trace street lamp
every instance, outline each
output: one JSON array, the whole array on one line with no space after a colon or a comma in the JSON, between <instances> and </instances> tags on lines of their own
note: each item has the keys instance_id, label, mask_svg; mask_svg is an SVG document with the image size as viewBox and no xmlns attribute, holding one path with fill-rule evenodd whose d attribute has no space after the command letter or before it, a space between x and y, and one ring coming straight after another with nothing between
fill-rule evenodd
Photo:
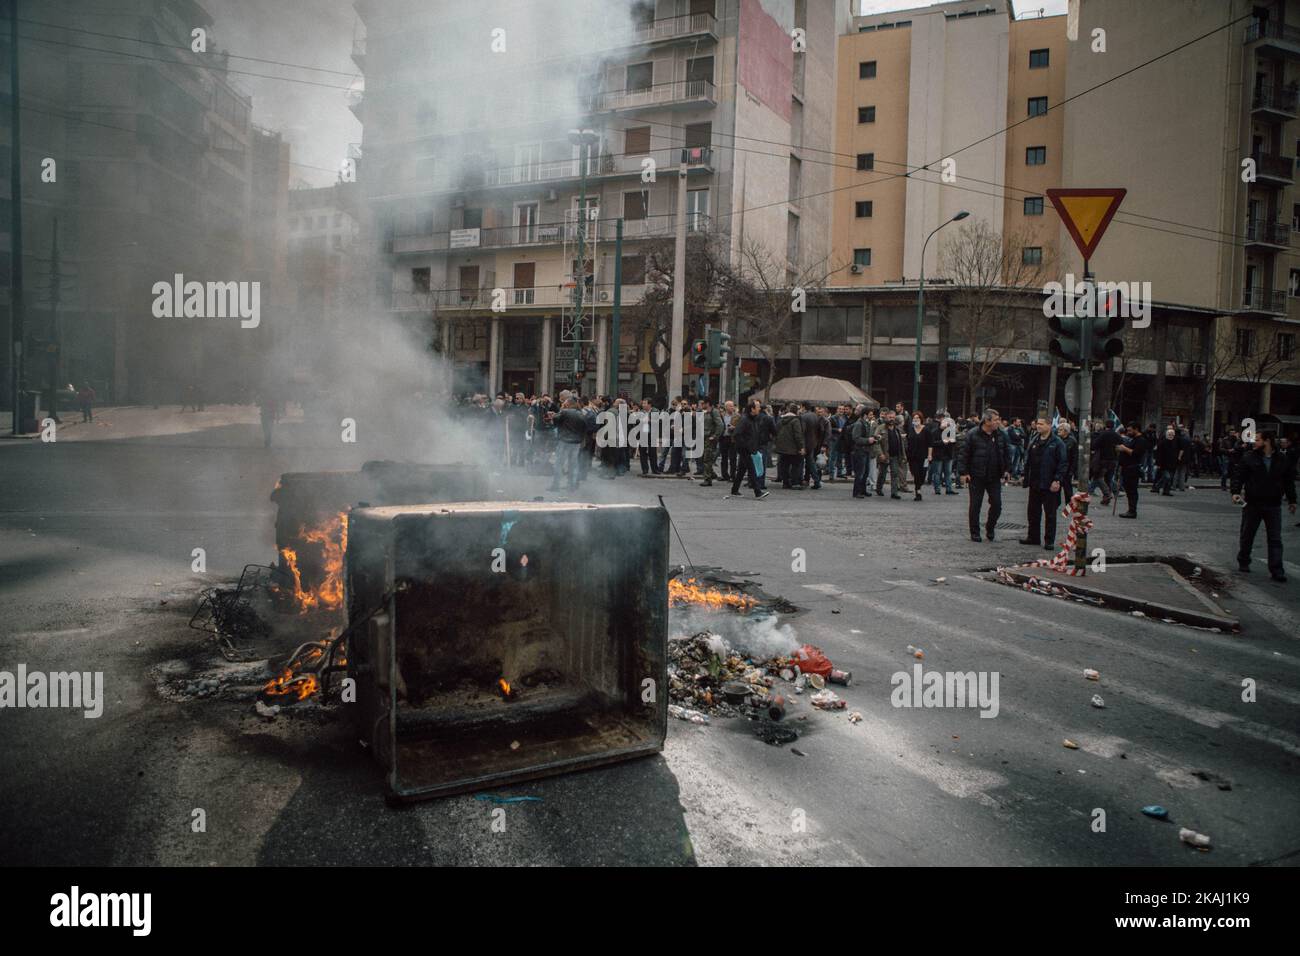
<instances>
[{"instance_id":1,"label":"street lamp","mask_svg":"<svg viewBox=\"0 0 1300 956\"><path fill-rule=\"evenodd\" d=\"M575 323L582 323L583 298L585 289L585 240L587 232L586 183L588 159L587 147L599 141L599 135L591 128L574 128L569 131L568 138L578 149L581 185L579 205L578 246L578 264L574 295ZM574 369L574 386L579 392L578 380L580 347L579 337L575 334L573 343Z\"/></svg>"},{"instance_id":2,"label":"street lamp","mask_svg":"<svg viewBox=\"0 0 1300 956\"><path fill-rule=\"evenodd\" d=\"M915 341L914 374L912 395L911 412L916 413L919 408L919 384L923 327L924 275L924 261L925 251L929 241L940 229L953 222L961 221L970 215L969 211L961 210L950 219L941 224L927 236L923 244L920 262L920 277L918 289L917 314L916 318Z\"/></svg>"}]
</instances>

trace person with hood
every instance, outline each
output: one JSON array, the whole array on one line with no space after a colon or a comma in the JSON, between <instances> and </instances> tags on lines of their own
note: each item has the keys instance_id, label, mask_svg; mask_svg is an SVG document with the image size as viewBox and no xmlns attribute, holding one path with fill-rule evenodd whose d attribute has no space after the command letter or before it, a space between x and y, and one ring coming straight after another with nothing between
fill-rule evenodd
<instances>
[{"instance_id":1,"label":"person with hood","mask_svg":"<svg viewBox=\"0 0 1300 956\"><path fill-rule=\"evenodd\" d=\"M761 401L755 397L751 397L745 413L738 416L732 435L736 456L731 489L727 498L738 497L741 484L747 475L751 476L755 499L767 498L770 493L764 488L764 478L761 467L762 413Z\"/></svg>"},{"instance_id":2,"label":"person with hood","mask_svg":"<svg viewBox=\"0 0 1300 956\"><path fill-rule=\"evenodd\" d=\"M1297 503L1294 462L1277 448L1275 435L1257 430L1252 449L1243 454L1232 479L1231 490L1233 504L1244 504L1239 535L1238 566L1241 572L1248 574L1255 535L1261 523L1265 525L1267 541L1267 562L1272 579L1280 583L1288 581L1284 571L1281 531L1281 500L1287 498L1289 514L1294 515Z\"/></svg>"},{"instance_id":3,"label":"person with hood","mask_svg":"<svg viewBox=\"0 0 1300 956\"><path fill-rule=\"evenodd\" d=\"M787 405L780 417L773 449L779 457L778 476L784 490L801 490L801 477L804 449L804 426L799 415L799 405L792 403Z\"/></svg>"},{"instance_id":4,"label":"person with hood","mask_svg":"<svg viewBox=\"0 0 1300 956\"><path fill-rule=\"evenodd\" d=\"M925 483L925 469L931 453L930 435L926 428L921 411L913 412L910 428L905 432L905 455L914 485L914 501L921 501L923 498L921 490Z\"/></svg>"},{"instance_id":5,"label":"person with hood","mask_svg":"<svg viewBox=\"0 0 1300 956\"><path fill-rule=\"evenodd\" d=\"M1053 434L1050 422L1043 416L1033 423L1036 430L1029 442L1026 452L1026 461L1022 483L1029 491L1027 510L1028 535L1018 541L1023 545L1041 545L1048 550L1054 550L1057 519L1057 513L1061 505L1061 492L1068 479L1068 450L1064 440L1057 434ZM1042 524L1043 536L1038 533Z\"/></svg>"}]
</instances>

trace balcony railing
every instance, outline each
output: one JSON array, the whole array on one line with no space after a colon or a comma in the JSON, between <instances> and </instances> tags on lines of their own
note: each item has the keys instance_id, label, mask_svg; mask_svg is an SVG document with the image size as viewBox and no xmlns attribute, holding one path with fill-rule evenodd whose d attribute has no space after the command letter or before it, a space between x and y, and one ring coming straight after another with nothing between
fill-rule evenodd
<instances>
[{"instance_id":1,"label":"balcony railing","mask_svg":"<svg viewBox=\"0 0 1300 956\"><path fill-rule=\"evenodd\" d=\"M1280 41L1284 43L1300 47L1300 28L1283 24L1273 20L1264 20L1254 19L1247 26L1244 42L1248 44L1259 40L1272 41Z\"/></svg>"},{"instance_id":2,"label":"balcony railing","mask_svg":"<svg viewBox=\"0 0 1300 956\"><path fill-rule=\"evenodd\" d=\"M699 35L708 35L716 39L716 17L711 13L695 13L666 18L635 25L633 29L634 41L638 43L651 43Z\"/></svg>"},{"instance_id":3,"label":"balcony railing","mask_svg":"<svg viewBox=\"0 0 1300 956\"><path fill-rule=\"evenodd\" d=\"M599 112L636 109L694 103L712 105L716 103L714 83L710 80L699 79L670 82L641 88L598 93L594 99L593 110Z\"/></svg>"},{"instance_id":4,"label":"balcony railing","mask_svg":"<svg viewBox=\"0 0 1300 956\"><path fill-rule=\"evenodd\" d=\"M392 292L389 310L401 312L430 312L434 310L490 310L496 301L496 289L485 287L478 289L448 289L402 292ZM571 283L558 285L523 287L505 287L501 289L507 309L532 307L555 308L573 304L575 297L575 286ZM607 308L613 304L613 283L596 284L588 282L583 293L584 303ZM639 304L645 295L647 285L623 283L621 302L624 306Z\"/></svg>"},{"instance_id":5,"label":"balcony railing","mask_svg":"<svg viewBox=\"0 0 1300 956\"><path fill-rule=\"evenodd\" d=\"M1296 87L1290 86L1281 88L1271 85L1263 85L1255 88L1252 100L1252 110L1257 111L1266 110L1292 116L1297 115L1297 106L1298 92Z\"/></svg>"},{"instance_id":6,"label":"balcony railing","mask_svg":"<svg viewBox=\"0 0 1300 956\"><path fill-rule=\"evenodd\" d=\"M1243 301L1243 308L1248 311L1268 313L1285 314L1287 310L1287 294L1285 289L1275 290L1268 289L1261 287L1248 287L1244 290Z\"/></svg>"},{"instance_id":7,"label":"balcony railing","mask_svg":"<svg viewBox=\"0 0 1300 956\"><path fill-rule=\"evenodd\" d=\"M713 154L710 148L683 149L677 147L652 150L644 153L626 154L605 153L586 161L586 175L589 180L604 176L638 176L644 171L643 161L647 158L653 159L658 172L675 168L677 163L684 160L688 165L710 169L713 165ZM484 187L577 180L581 177L583 160L569 159L541 162L528 162L482 169L481 179L475 177L478 184Z\"/></svg>"},{"instance_id":8,"label":"balcony railing","mask_svg":"<svg viewBox=\"0 0 1300 956\"><path fill-rule=\"evenodd\" d=\"M1246 243L1286 247L1290 245L1291 231L1291 226L1283 222L1251 219L1247 221L1246 236Z\"/></svg>"},{"instance_id":9,"label":"balcony railing","mask_svg":"<svg viewBox=\"0 0 1300 956\"><path fill-rule=\"evenodd\" d=\"M1257 178L1267 178L1291 183L1294 179L1294 173L1295 161L1294 157L1276 155L1259 151L1251 154L1251 158L1255 160Z\"/></svg>"},{"instance_id":10,"label":"balcony railing","mask_svg":"<svg viewBox=\"0 0 1300 956\"><path fill-rule=\"evenodd\" d=\"M575 219L560 223L519 224L510 226L474 229L458 229L447 232L394 235L391 239L391 253L400 254L544 246L578 242L581 223ZM675 235L676 216L672 215L654 215L641 219L624 219L624 241L658 238L670 238ZM588 241L612 242L616 234L616 221L610 217L587 222L586 237ZM689 232L708 232L712 227L711 217L704 213L688 213L687 228Z\"/></svg>"}]
</instances>

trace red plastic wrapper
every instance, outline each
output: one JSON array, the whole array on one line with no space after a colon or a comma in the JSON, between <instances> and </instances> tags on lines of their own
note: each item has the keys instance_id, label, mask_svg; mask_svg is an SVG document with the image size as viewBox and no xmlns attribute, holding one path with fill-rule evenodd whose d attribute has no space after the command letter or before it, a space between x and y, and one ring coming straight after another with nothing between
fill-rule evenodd
<instances>
[{"instance_id":1,"label":"red plastic wrapper","mask_svg":"<svg viewBox=\"0 0 1300 956\"><path fill-rule=\"evenodd\" d=\"M829 678L833 668L832 664L820 649L810 645L804 645L798 649L792 657L793 662L798 665L802 673L809 674L817 674L825 678Z\"/></svg>"}]
</instances>

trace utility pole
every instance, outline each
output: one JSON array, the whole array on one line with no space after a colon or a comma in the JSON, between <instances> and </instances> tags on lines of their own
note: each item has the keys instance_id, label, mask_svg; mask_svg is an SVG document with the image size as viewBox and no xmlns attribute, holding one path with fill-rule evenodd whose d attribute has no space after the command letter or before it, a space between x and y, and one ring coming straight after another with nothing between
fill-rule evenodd
<instances>
[{"instance_id":1,"label":"utility pole","mask_svg":"<svg viewBox=\"0 0 1300 956\"><path fill-rule=\"evenodd\" d=\"M51 249L50 298L51 320L53 343L49 404L50 417L56 424L60 423L57 407L57 399L62 377L62 357L63 341L61 319L59 312L61 279L60 260L58 242L59 219L54 216Z\"/></svg>"},{"instance_id":2,"label":"utility pole","mask_svg":"<svg viewBox=\"0 0 1300 956\"><path fill-rule=\"evenodd\" d=\"M1084 275L1085 295L1089 297L1090 306L1085 309L1080 328L1080 355L1081 361L1079 415L1079 434L1077 444L1076 477L1085 492L1088 487L1089 465L1093 390L1092 347L1093 324L1096 318L1095 313L1100 306L1096 295L1095 278L1090 270L1089 263L1084 260Z\"/></svg>"},{"instance_id":3,"label":"utility pole","mask_svg":"<svg viewBox=\"0 0 1300 956\"><path fill-rule=\"evenodd\" d=\"M611 324L611 334L610 351L611 355L608 388L607 394L612 397L618 395L619 356L621 337L621 297L622 275L622 251L624 224L624 217L619 217L616 221L614 284Z\"/></svg>"},{"instance_id":4,"label":"utility pole","mask_svg":"<svg viewBox=\"0 0 1300 956\"><path fill-rule=\"evenodd\" d=\"M686 249L687 169L684 149L680 165L676 209L676 226L672 320L670 343L670 363L666 398L670 400L681 393L683 368L686 271Z\"/></svg>"},{"instance_id":5,"label":"utility pole","mask_svg":"<svg viewBox=\"0 0 1300 956\"><path fill-rule=\"evenodd\" d=\"M11 323L12 431L15 436L20 434L20 394L22 375L24 329L22 225L21 154L21 122L18 49L18 0L10 0L10 42L11 154L10 160L11 216L10 230L11 236Z\"/></svg>"}]
</instances>

